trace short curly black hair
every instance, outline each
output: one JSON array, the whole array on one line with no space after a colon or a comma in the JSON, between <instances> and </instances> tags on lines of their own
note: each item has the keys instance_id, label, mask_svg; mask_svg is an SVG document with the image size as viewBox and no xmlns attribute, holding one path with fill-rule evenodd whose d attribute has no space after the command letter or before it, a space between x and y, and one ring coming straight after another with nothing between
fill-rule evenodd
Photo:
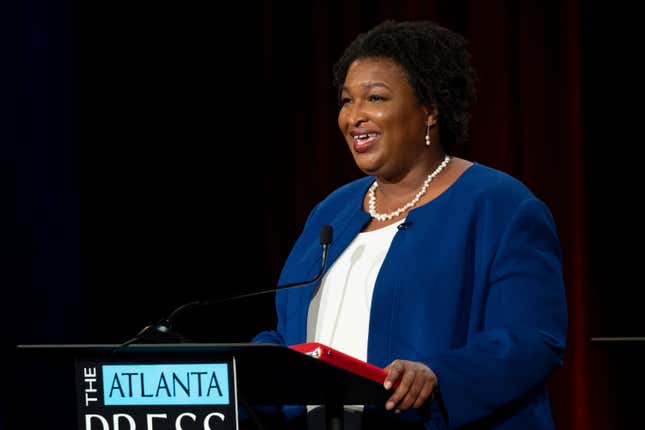
<instances>
[{"instance_id":1,"label":"short curly black hair","mask_svg":"<svg viewBox=\"0 0 645 430\"><path fill-rule=\"evenodd\" d=\"M476 75L470 61L471 56L467 49L468 41L460 35L429 21L398 22L389 20L383 22L367 32L359 35L345 50L333 69L333 80L340 96L349 67L358 58L388 58L399 64L407 73L409 80L421 102L429 106L435 107L439 113L439 122L442 146L447 152L451 152L456 144L467 141L470 115L468 110L476 99L475 87Z\"/></svg>"}]
</instances>

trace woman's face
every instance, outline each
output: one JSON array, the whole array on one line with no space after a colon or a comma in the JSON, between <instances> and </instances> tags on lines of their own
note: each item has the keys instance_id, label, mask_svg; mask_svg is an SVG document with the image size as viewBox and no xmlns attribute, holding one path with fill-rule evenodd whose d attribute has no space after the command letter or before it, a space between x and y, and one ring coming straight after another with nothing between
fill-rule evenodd
<instances>
[{"instance_id":1,"label":"woman's face","mask_svg":"<svg viewBox=\"0 0 645 430\"><path fill-rule=\"evenodd\" d=\"M421 160L421 155L426 148L424 142L428 118L428 110L419 100L403 68L394 61L384 58L361 58L353 62L348 69L341 95L341 106L338 118L338 123L358 167L367 174L394 180L403 176Z\"/></svg>"}]
</instances>

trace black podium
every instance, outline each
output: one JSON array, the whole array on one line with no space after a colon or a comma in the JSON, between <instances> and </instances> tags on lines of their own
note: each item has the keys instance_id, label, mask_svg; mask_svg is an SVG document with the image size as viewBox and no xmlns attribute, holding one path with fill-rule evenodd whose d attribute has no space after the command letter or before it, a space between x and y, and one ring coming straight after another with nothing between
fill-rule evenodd
<instances>
[{"instance_id":1,"label":"black podium","mask_svg":"<svg viewBox=\"0 0 645 430\"><path fill-rule=\"evenodd\" d=\"M18 351L37 361L62 363L62 380L76 387L76 405L69 404L68 408L77 408L78 428L84 430L111 430L115 427L124 430L129 428L180 429L204 428L219 429L238 428L238 413L240 405L246 406L250 412L257 406L284 405L326 405L327 427L336 430L343 429L343 404L384 404L389 395L381 384L282 346L267 344L133 344L124 348L114 345L18 345Z\"/></svg>"}]
</instances>

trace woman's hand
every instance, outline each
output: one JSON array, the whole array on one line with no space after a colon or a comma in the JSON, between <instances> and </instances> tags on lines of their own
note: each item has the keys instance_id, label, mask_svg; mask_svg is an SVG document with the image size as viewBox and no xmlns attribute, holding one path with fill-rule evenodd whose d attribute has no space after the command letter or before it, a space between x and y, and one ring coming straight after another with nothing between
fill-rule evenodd
<instances>
[{"instance_id":1,"label":"woman's hand","mask_svg":"<svg viewBox=\"0 0 645 430\"><path fill-rule=\"evenodd\" d=\"M384 388L389 389L395 386L395 391L387 401L385 406L388 411L394 409L397 413L411 407L418 408L426 401L436 387L437 379L433 371L423 363L404 360L395 360L384 369L388 371L384 384Z\"/></svg>"}]
</instances>

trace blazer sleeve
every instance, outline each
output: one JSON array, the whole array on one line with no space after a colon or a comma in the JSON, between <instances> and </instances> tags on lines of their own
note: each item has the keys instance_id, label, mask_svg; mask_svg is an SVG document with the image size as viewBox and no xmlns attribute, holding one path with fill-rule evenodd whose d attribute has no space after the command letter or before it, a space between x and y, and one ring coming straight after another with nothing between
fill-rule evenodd
<instances>
[{"instance_id":1,"label":"blazer sleeve","mask_svg":"<svg viewBox=\"0 0 645 430\"><path fill-rule=\"evenodd\" d=\"M286 316L288 305L289 294L284 294L276 293L275 307L278 321L276 329L261 332L252 339L252 343L271 343L286 346L285 336ZM298 260L299 254L303 252L304 246L303 235L311 227L312 221L320 205L320 203L312 209L308 216L302 233L294 245L290 253L282 270L280 279L284 279L284 274L288 271L289 265Z\"/></svg>"},{"instance_id":2,"label":"blazer sleeve","mask_svg":"<svg viewBox=\"0 0 645 430\"><path fill-rule=\"evenodd\" d=\"M485 311L481 331L471 337L464 347L448 351L429 360L428 365L435 373L439 382L440 398L450 426L455 427L476 421L492 414L503 406L507 406L536 390L542 389L547 378L554 368L560 365L565 346L567 323L566 300L562 276L561 253L554 222L548 209L541 201L532 198L521 203L504 230L499 245L493 255L488 278L487 293L482 305Z\"/></svg>"}]
</instances>

